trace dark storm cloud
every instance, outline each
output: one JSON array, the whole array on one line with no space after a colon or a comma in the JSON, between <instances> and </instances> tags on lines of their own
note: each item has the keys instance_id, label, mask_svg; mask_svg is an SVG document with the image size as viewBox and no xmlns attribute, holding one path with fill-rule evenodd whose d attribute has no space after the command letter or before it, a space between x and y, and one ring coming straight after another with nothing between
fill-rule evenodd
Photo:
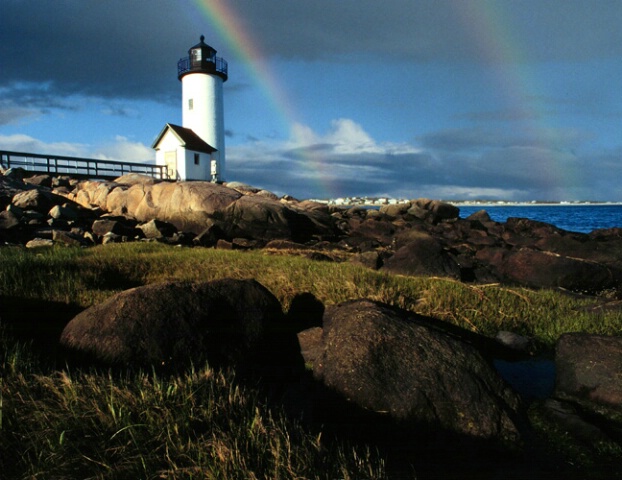
<instances>
[{"instance_id":1,"label":"dark storm cloud","mask_svg":"<svg viewBox=\"0 0 622 480\"><path fill-rule=\"evenodd\" d=\"M543 60L581 60L622 54L622 10L618 0L534 0L485 2L465 0L394 0L390 2L380 2L376 0L324 0L281 2L277 1L231 0L232 8L241 15L244 27L252 31L254 37L259 39L267 54L303 58L324 58L356 54L385 55L423 61L492 61L481 49L494 46L482 44L478 47L464 38L480 36L482 42L505 41L507 45L497 47L516 48L515 41L532 58ZM486 28L498 29L506 38L486 38ZM511 21L514 27L508 27Z\"/></svg>"},{"instance_id":2,"label":"dark storm cloud","mask_svg":"<svg viewBox=\"0 0 622 480\"><path fill-rule=\"evenodd\" d=\"M491 7L485 3L458 0L411 1L343 0L281 1L231 0L228 5L239 17L242 26L269 56L304 59L354 59L369 55L419 61L440 61L455 60L463 62L487 61L476 41L466 41L466 36L479 34L476 15L490 14L489 22L512 19L515 29L512 34L531 58L547 60L596 58L622 55L622 10L618 1L530 0L519 2L497 2ZM175 65L169 59L184 56L186 48L194 42L197 25L203 26L207 35L216 36L213 28L192 1L152 0L148 2L120 0L2 0L0 8L0 88L22 83L39 84L43 79L51 84L47 96L77 94L110 97L153 98L173 91Z\"/></svg>"},{"instance_id":3,"label":"dark storm cloud","mask_svg":"<svg viewBox=\"0 0 622 480\"><path fill-rule=\"evenodd\" d=\"M175 65L170 65L170 59L182 56L191 39L178 33L185 31L184 24L188 22L179 13L179 4L162 0L142 2L112 0L102 1L89 0L71 1L23 0L3 0L0 9L0 63L2 67L0 86L13 88L40 85L43 80L50 85L42 96L48 98L58 95L90 95L104 97L144 98L160 95L169 89L170 71L174 71Z\"/></svg>"}]
</instances>

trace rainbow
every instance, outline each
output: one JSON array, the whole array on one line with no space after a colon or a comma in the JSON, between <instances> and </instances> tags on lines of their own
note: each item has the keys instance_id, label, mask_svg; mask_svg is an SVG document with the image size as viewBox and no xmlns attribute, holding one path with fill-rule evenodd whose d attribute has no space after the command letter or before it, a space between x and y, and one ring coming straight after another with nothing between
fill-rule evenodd
<instances>
[{"instance_id":1,"label":"rainbow","mask_svg":"<svg viewBox=\"0 0 622 480\"><path fill-rule=\"evenodd\" d=\"M241 61L256 85L269 103L295 145L301 144L300 129L294 127L301 124L291 102L287 97L286 92L266 63L258 41L251 37L240 21L238 15L225 0L192 0L193 4L200 13L210 24L236 57ZM300 153L303 157L303 163L309 171L304 173L314 178L326 198L337 196L336 179L332 179L326 164L319 155L313 153L311 149L300 148Z\"/></svg>"},{"instance_id":2,"label":"rainbow","mask_svg":"<svg viewBox=\"0 0 622 480\"><path fill-rule=\"evenodd\" d=\"M266 96L286 117L290 118L294 115L289 108L289 104L283 92L275 77L262 59L264 58L257 42L245 30L232 8L223 0L192 0L198 10L209 22L214 28L220 37L225 41L236 57L240 59L261 87Z\"/></svg>"},{"instance_id":3,"label":"rainbow","mask_svg":"<svg viewBox=\"0 0 622 480\"><path fill-rule=\"evenodd\" d=\"M553 150L558 155L567 149L564 138L552 124L546 123L547 111L542 94L546 89L541 80L531 71L526 53L522 46L523 42L517 36L508 18L507 7L495 0L472 0L468 2L457 2L453 4L454 11L469 36L469 40L481 54L483 62L493 67L497 86L500 92L517 113L517 120L521 121L522 131L531 139L531 143L541 148L543 155L539 167L549 188L560 189L555 193L565 195L573 193L567 190L577 186L578 173L571 167L573 154L565 151L566 164L562 165L559 156L546 155Z\"/></svg>"},{"instance_id":4,"label":"rainbow","mask_svg":"<svg viewBox=\"0 0 622 480\"><path fill-rule=\"evenodd\" d=\"M480 52L483 62L488 64L495 76L497 88L518 115L522 131L532 139L536 145L541 147L542 156L539 166L548 186L553 189L576 186L575 172L554 155L550 155L551 150L558 153L564 150L563 139L552 125L545 123L546 107L542 102L540 92L544 91L537 78L529 69L525 54L508 18L508 13L502 3L495 0L473 0L466 2L454 2L452 11L464 27L469 42ZM294 144L303 144L299 129L294 126L302 124L287 97L286 92L266 63L259 42L251 36L232 7L224 0L190 0L192 4L209 23L243 65L279 118ZM314 154L310 149L300 148L302 160L307 169L304 174L313 178L327 198L338 196L338 180L331 175L328 163L318 154ZM564 157L572 163L571 153Z\"/></svg>"}]
</instances>

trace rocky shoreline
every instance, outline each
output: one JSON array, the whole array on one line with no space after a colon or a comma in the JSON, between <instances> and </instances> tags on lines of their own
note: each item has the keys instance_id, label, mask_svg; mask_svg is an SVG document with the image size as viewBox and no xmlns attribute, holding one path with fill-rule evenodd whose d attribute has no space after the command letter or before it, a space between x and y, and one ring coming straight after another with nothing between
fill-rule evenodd
<instances>
[{"instance_id":1,"label":"rocky shoreline","mask_svg":"<svg viewBox=\"0 0 622 480\"><path fill-rule=\"evenodd\" d=\"M280 198L269 192L236 183L221 185L204 182L156 182L148 176L128 175L113 181L80 181L67 177L35 176L26 178L23 171L9 171L0 178L0 243L29 246L62 244L86 246L111 242L151 240L183 245L235 249L277 248L295 250L326 259L348 259L368 267L406 275L430 275L448 277L467 282L486 283L496 282L538 288L559 288L574 292L619 298L622 278L622 228L596 230L588 234L569 232L548 224L521 218L510 218L504 223L493 222L484 209L462 220L457 206L435 200L415 199L402 204L381 206L379 210L358 207L344 208L286 197Z\"/></svg>"},{"instance_id":2,"label":"rocky shoreline","mask_svg":"<svg viewBox=\"0 0 622 480\"><path fill-rule=\"evenodd\" d=\"M405 435L411 430L443 432L442 441L460 442L467 438L481 449L493 445L514 448L526 441L529 429L522 398L502 381L492 366L494 360L528 358L522 347L528 340L504 331L494 340L428 318L363 299L325 308L317 300L302 293L286 314L272 294L256 282L226 280L204 284L168 284L130 289L77 315L64 329L60 343L71 357L107 365L183 365L191 352L204 353L212 364L254 370L295 397L294 408L305 414L309 412L296 387L303 364L310 366L315 381L321 386L324 415L340 400L350 405L344 418L364 418ZM57 244L85 247L113 242L154 241L200 248L243 249L277 249L323 261L347 261L394 274L446 277L469 283L498 283L536 288L558 288L575 295L591 295L606 308L618 308L622 297L622 229L597 230L587 234L569 232L545 223L515 217L498 224L483 210L462 220L456 205L420 198L374 210L357 207L345 208L285 197L237 183L218 185L205 182L157 182L147 177L129 175L113 181L92 181L42 175L30 177L14 169L0 176L0 244L38 248ZM622 443L622 338L568 333L559 339L555 361L557 377L553 391L542 407L576 435L594 442L607 438ZM228 312L226 318L207 312ZM224 324L234 320L235 331Z\"/></svg>"}]
</instances>

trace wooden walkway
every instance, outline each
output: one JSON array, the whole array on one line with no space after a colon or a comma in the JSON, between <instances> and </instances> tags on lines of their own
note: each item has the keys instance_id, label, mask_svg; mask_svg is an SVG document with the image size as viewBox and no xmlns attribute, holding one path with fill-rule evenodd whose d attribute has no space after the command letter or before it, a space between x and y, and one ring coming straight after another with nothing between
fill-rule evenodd
<instances>
[{"instance_id":1,"label":"wooden walkway","mask_svg":"<svg viewBox=\"0 0 622 480\"><path fill-rule=\"evenodd\" d=\"M161 165L146 164L108 160L102 160L64 156L58 156L0 150L0 166L5 169L12 168L22 168L28 172L45 174L64 175L93 179L113 179L128 173L135 173L150 176L162 180L169 180L167 168Z\"/></svg>"}]
</instances>

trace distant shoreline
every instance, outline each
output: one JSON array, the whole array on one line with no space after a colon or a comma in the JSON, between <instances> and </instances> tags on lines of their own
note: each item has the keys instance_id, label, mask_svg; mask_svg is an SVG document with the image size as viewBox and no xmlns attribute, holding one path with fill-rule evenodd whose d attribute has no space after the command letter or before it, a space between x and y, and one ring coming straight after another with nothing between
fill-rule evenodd
<instances>
[{"instance_id":1,"label":"distant shoreline","mask_svg":"<svg viewBox=\"0 0 622 480\"><path fill-rule=\"evenodd\" d=\"M554 207L558 206L562 207L567 206L618 206L622 205L622 202L500 202L453 202L449 201L450 204L460 207L460 206L469 207L531 207Z\"/></svg>"},{"instance_id":2,"label":"distant shoreline","mask_svg":"<svg viewBox=\"0 0 622 480\"><path fill-rule=\"evenodd\" d=\"M536 201L489 201L447 200L439 199L439 201L459 207L481 207L485 208L494 207L526 207L577 206L621 206L622 202L606 201L564 201L558 202ZM345 207L381 207L385 205L394 205L408 203L413 200L403 199L369 198L353 197L355 198L323 199L310 199L308 200L330 205Z\"/></svg>"}]
</instances>

